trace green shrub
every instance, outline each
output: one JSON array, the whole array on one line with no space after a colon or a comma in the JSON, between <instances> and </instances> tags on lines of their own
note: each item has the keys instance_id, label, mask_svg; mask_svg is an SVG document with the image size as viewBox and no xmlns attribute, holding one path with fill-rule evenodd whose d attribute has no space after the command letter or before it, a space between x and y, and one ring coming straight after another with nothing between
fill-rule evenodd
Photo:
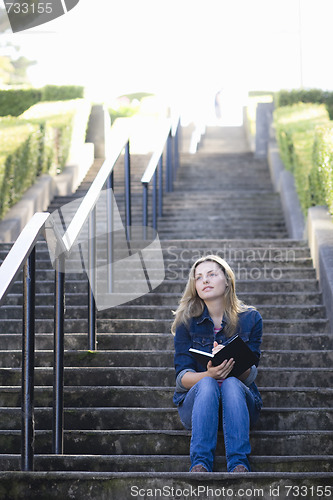
<instances>
[{"instance_id":1,"label":"green shrub","mask_svg":"<svg viewBox=\"0 0 333 500\"><path fill-rule=\"evenodd\" d=\"M70 149L73 126L73 122L74 114L69 112L67 115L56 116L50 119L46 123L46 128L48 131L52 142L54 155L57 171L57 173L61 172L65 166L68 158Z\"/></svg>"},{"instance_id":2,"label":"green shrub","mask_svg":"<svg viewBox=\"0 0 333 500\"><path fill-rule=\"evenodd\" d=\"M309 177L312 169L312 161L314 138L314 130L312 127L311 129L295 132L293 136L293 142L294 146L293 151L293 169L295 184L298 193L300 204L305 214L309 207L316 204L315 197L317 200L317 191L315 194L310 187L310 181Z\"/></svg>"},{"instance_id":3,"label":"green shrub","mask_svg":"<svg viewBox=\"0 0 333 500\"><path fill-rule=\"evenodd\" d=\"M43 143L42 147L43 151L42 164L41 172L49 172L53 174L58 173L62 171L68 159L71 145L72 135L75 116L77 113L81 113L80 120L87 122L83 128L84 134L87 125L91 107L89 102L82 99L73 99L73 100L49 102L42 102L38 103L23 113L20 118L39 125L43 132ZM82 144L85 140L85 135L81 137Z\"/></svg>"},{"instance_id":4,"label":"green shrub","mask_svg":"<svg viewBox=\"0 0 333 500\"><path fill-rule=\"evenodd\" d=\"M39 126L15 118L5 119L0 120L0 136L1 144L5 145L2 149L0 157L0 216L2 217L9 208L18 201L27 188L31 186L35 180L38 174L40 157L40 148L41 134Z\"/></svg>"},{"instance_id":5,"label":"green shrub","mask_svg":"<svg viewBox=\"0 0 333 500\"><path fill-rule=\"evenodd\" d=\"M0 90L0 116L18 116L22 114L25 110L41 100L42 94L40 90L36 89L24 89L16 90Z\"/></svg>"},{"instance_id":6,"label":"green shrub","mask_svg":"<svg viewBox=\"0 0 333 500\"><path fill-rule=\"evenodd\" d=\"M291 106L287 106L279 108L274 111L274 123L276 132L276 136L279 147L282 160L286 168L292 172L294 176L296 188L303 212L306 213L307 209L314 204L321 198L321 195L315 175L312 171L313 165L313 152L315 137L315 130L316 126L330 123L327 110L324 105L300 103ZM316 191L313 191L316 185L317 187Z\"/></svg>"},{"instance_id":7,"label":"green shrub","mask_svg":"<svg viewBox=\"0 0 333 500\"><path fill-rule=\"evenodd\" d=\"M301 102L305 103L309 103L324 104L325 105L329 114L331 121L333 118L333 92L325 91L318 89L294 89L292 90L281 90L275 94L274 99L275 104L276 108L285 106L289 106Z\"/></svg>"},{"instance_id":8,"label":"green shrub","mask_svg":"<svg viewBox=\"0 0 333 500\"><path fill-rule=\"evenodd\" d=\"M330 120L333 120L333 92L325 92L325 104L329 114Z\"/></svg>"},{"instance_id":9,"label":"green shrub","mask_svg":"<svg viewBox=\"0 0 333 500\"><path fill-rule=\"evenodd\" d=\"M11 118L7 117L0 120L0 141L1 146L0 157L0 218L4 215L9 208L20 199L23 194L35 181L37 176L47 172L54 175L63 169L68 159L72 142L72 136L76 118L80 123L79 132L81 136L76 138L76 142L85 143L85 131L88 121L91 105L83 99L76 99L71 101L41 102L36 104L17 118Z\"/></svg>"},{"instance_id":10,"label":"green shrub","mask_svg":"<svg viewBox=\"0 0 333 500\"><path fill-rule=\"evenodd\" d=\"M56 101L71 100L79 98L83 98L84 91L84 87L76 86L63 86L47 85L41 89L18 89L0 90L0 116L18 116L35 104L41 101Z\"/></svg>"},{"instance_id":11,"label":"green shrub","mask_svg":"<svg viewBox=\"0 0 333 500\"><path fill-rule=\"evenodd\" d=\"M312 203L318 205L327 205L330 213L333 214L333 122L323 126L316 126L314 137L313 158L313 165L309 175L310 190L313 195Z\"/></svg>"},{"instance_id":12,"label":"green shrub","mask_svg":"<svg viewBox=\"0 0 333 500\"><path fill-rule=\"evenodd\" d=\"M84 87L71 85L63 86L50 85L46 85L42 90L42 96L41 101L58 101L71 100L84 97Z\"/></svg>"}]
</instances>

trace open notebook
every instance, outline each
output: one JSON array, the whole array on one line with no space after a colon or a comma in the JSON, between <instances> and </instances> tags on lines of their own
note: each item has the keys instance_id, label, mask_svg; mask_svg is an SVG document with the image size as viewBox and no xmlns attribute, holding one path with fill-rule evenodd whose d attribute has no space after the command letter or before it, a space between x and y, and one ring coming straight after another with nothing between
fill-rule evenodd
<instances>
[{"instance_id":1,"label":"open notebook","mask_svg":"<svg viewBox=\"0 0 333 500\"><path fill-rule=\"evenodd\" d=\"M253 365L258 363L258 358L242 339L237 335L222 349L214 355L210 353L192 348L188 349L198 362L206 369L208 363L211 359L214 366L221 364L224 360L234 358L235 364L232 370L228 376L233 376L237 377L240 375Z\"/></svg>"}]
</instances>

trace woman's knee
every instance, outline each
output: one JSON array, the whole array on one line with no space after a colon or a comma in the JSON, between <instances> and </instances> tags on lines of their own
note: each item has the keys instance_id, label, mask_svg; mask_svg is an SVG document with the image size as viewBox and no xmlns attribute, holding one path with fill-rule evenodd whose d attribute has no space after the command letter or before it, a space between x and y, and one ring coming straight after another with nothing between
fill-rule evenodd
<instances>
[{"instance_id":1,"label":"woman's knee","mask_svg":"<svg viewBox=\"0 0 333 500\"><path fill-rule=\"evenodd\" d=\"M228 377L228 378L224 380L222 385L221 387L222 395L226 397L230 396L234 397L237 395L241 395L245 396L244 387L244 385L238 378L234 377Z\"/></svg>"},{"instance_id":2,"label":"woman's knee","mask_svg":"<svg viewBox=\"0 0 333 500\"><path fill-rule=\"evenodd\" d=\"M215 395L219 396L219 386L217 381L211 377L205 377L199 381L196 385L197 393L204 393L208 395L217 394Z\"/></svg>"}]
</instances>

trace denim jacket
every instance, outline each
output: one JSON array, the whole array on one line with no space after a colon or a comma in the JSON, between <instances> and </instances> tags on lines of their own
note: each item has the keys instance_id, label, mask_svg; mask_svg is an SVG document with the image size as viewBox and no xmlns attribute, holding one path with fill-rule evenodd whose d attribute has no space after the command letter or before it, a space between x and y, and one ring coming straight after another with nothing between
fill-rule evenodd
<instances>
[{"instance_id":1,"label":"denim jacket","mask_svg":"<svg viewBox=\"0 0 333 500\"><path fill-rule=\"evenodd\" d=\"M220 331L214 336L214 324L209 315L206 305L201 317L192 317L188 325L182 324L177 327L174 341L175 351L174 360L176 375L176 388L173 399L176 406L180 405L186 396L187 389L181 383L181 378L187 371L198 372L206 371L195 359L189 351L191 347L208 352L212 351L214 339L220 344L227 345L233 337L227 337L223 334L226 323L225 319L223 318ZM258 363L261 354L260 347L262 336L262 318L258 311L250 307L249 309L239 314L239 319L235 334L238 334L258 357ZM257 367L253 366L250 374L244 382L254 394L257 406L261 409L262 403L260 394L254 381L257 373Z\"/></svg>"}]
</instances>

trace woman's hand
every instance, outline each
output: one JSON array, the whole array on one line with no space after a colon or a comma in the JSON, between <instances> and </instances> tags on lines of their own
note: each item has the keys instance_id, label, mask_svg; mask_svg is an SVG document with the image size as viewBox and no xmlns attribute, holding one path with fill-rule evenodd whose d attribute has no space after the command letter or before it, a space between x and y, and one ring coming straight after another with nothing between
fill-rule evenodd
<instances>
[{"instance_id":1,"label":"woman's hand","mask_svg":"<svg viewBox=\"0 0 333 500\"><path fill-rule=\"evenodd\" d=\"M224 360L221 364L217 366L213 366L212 361L210 361L207 365L207 375L217 380L224 379L227 377L233 368L235 363L233 358L232 358L228 360Z\"/></svg>"},{"instance_id":2,"label":"woman's hand","mask_svg":"<svg viewBox=\"0 0 333 500\"><path fill-rule=\"evenodd\" d=\"M223 344L219 344L215 341L214 340L214 345L212 350L212 354L216 355L215 354L225 347ZM251 371L251 369L249 369L237 377L242 381L244 381L249 375ZM226 377L230 372L231 371L230 369L226 376L222 376L222 378L226 378ZM227 363L226 366L223 368L227 369ZM218 366L222 367L223 363L220 365ZM207 372L208 370L209 364L207 366ZM234 364L234 362L231 368L231 370ZM212 364L211 361L209 363Z\"/></svg>"},{"instance_id":3,"label":"woman's hand","mask_svg":"<svg viewBox=\"0 0 333 500\"><path fill-rule=\"evenodd\" d=\"M189 389L205 376L209 376L217 380L223 379L227 377L233 368L235 363L232 357L230 360L224 360L221 364L217 366L213 366L212 361L209 361L207 365L206 372L186 372L182 378L182 383L185 388ZM214 354L220 350L224 348L224 345L218 344L215 340L212 352Z\"/></svg>"},{"instance_id":4,"label":"woman's hand","mask_svg":"<svg viewBox=\"0 0 333 500\"><path fill-rule=\"evenodd\" d=\"M213 366L211 360L207 365L207 369L208 375L217 380L226 378L232 370L235 363L232 357L230 360L224 360L221 364L217 366ZM222 344L218 344L215 340L212 351L214 355L226 346Z\"/></svg>"},{"instance_id":5,"label":"woman's hand","mask_svg":"<svg viewBox=\"0 0 333 500\"><path fill-rule=\"evenodd\" d=\"M212 351L212 355L213 353L214 355L226 346L222 345L224 344L218 344L215 340L214 343Z\"/></svg>"},{"instance_id":6,"label":"woman's hand","mask_svg":"<svg viewBox=\"0 0 333 500\"><path fill-rule=\"evenodd\" d=\"M234 361L232 357L230 360L226 360L218 366L213 366L211 361L207 364L207 368L205 372L193 372L189 371L184 374L181 380L183 386L187 389L189 389L195 385L198 381L207 376L209 376L217 380L225 379L231 371L234 365Z\"/></svg>"}]
</instances>

